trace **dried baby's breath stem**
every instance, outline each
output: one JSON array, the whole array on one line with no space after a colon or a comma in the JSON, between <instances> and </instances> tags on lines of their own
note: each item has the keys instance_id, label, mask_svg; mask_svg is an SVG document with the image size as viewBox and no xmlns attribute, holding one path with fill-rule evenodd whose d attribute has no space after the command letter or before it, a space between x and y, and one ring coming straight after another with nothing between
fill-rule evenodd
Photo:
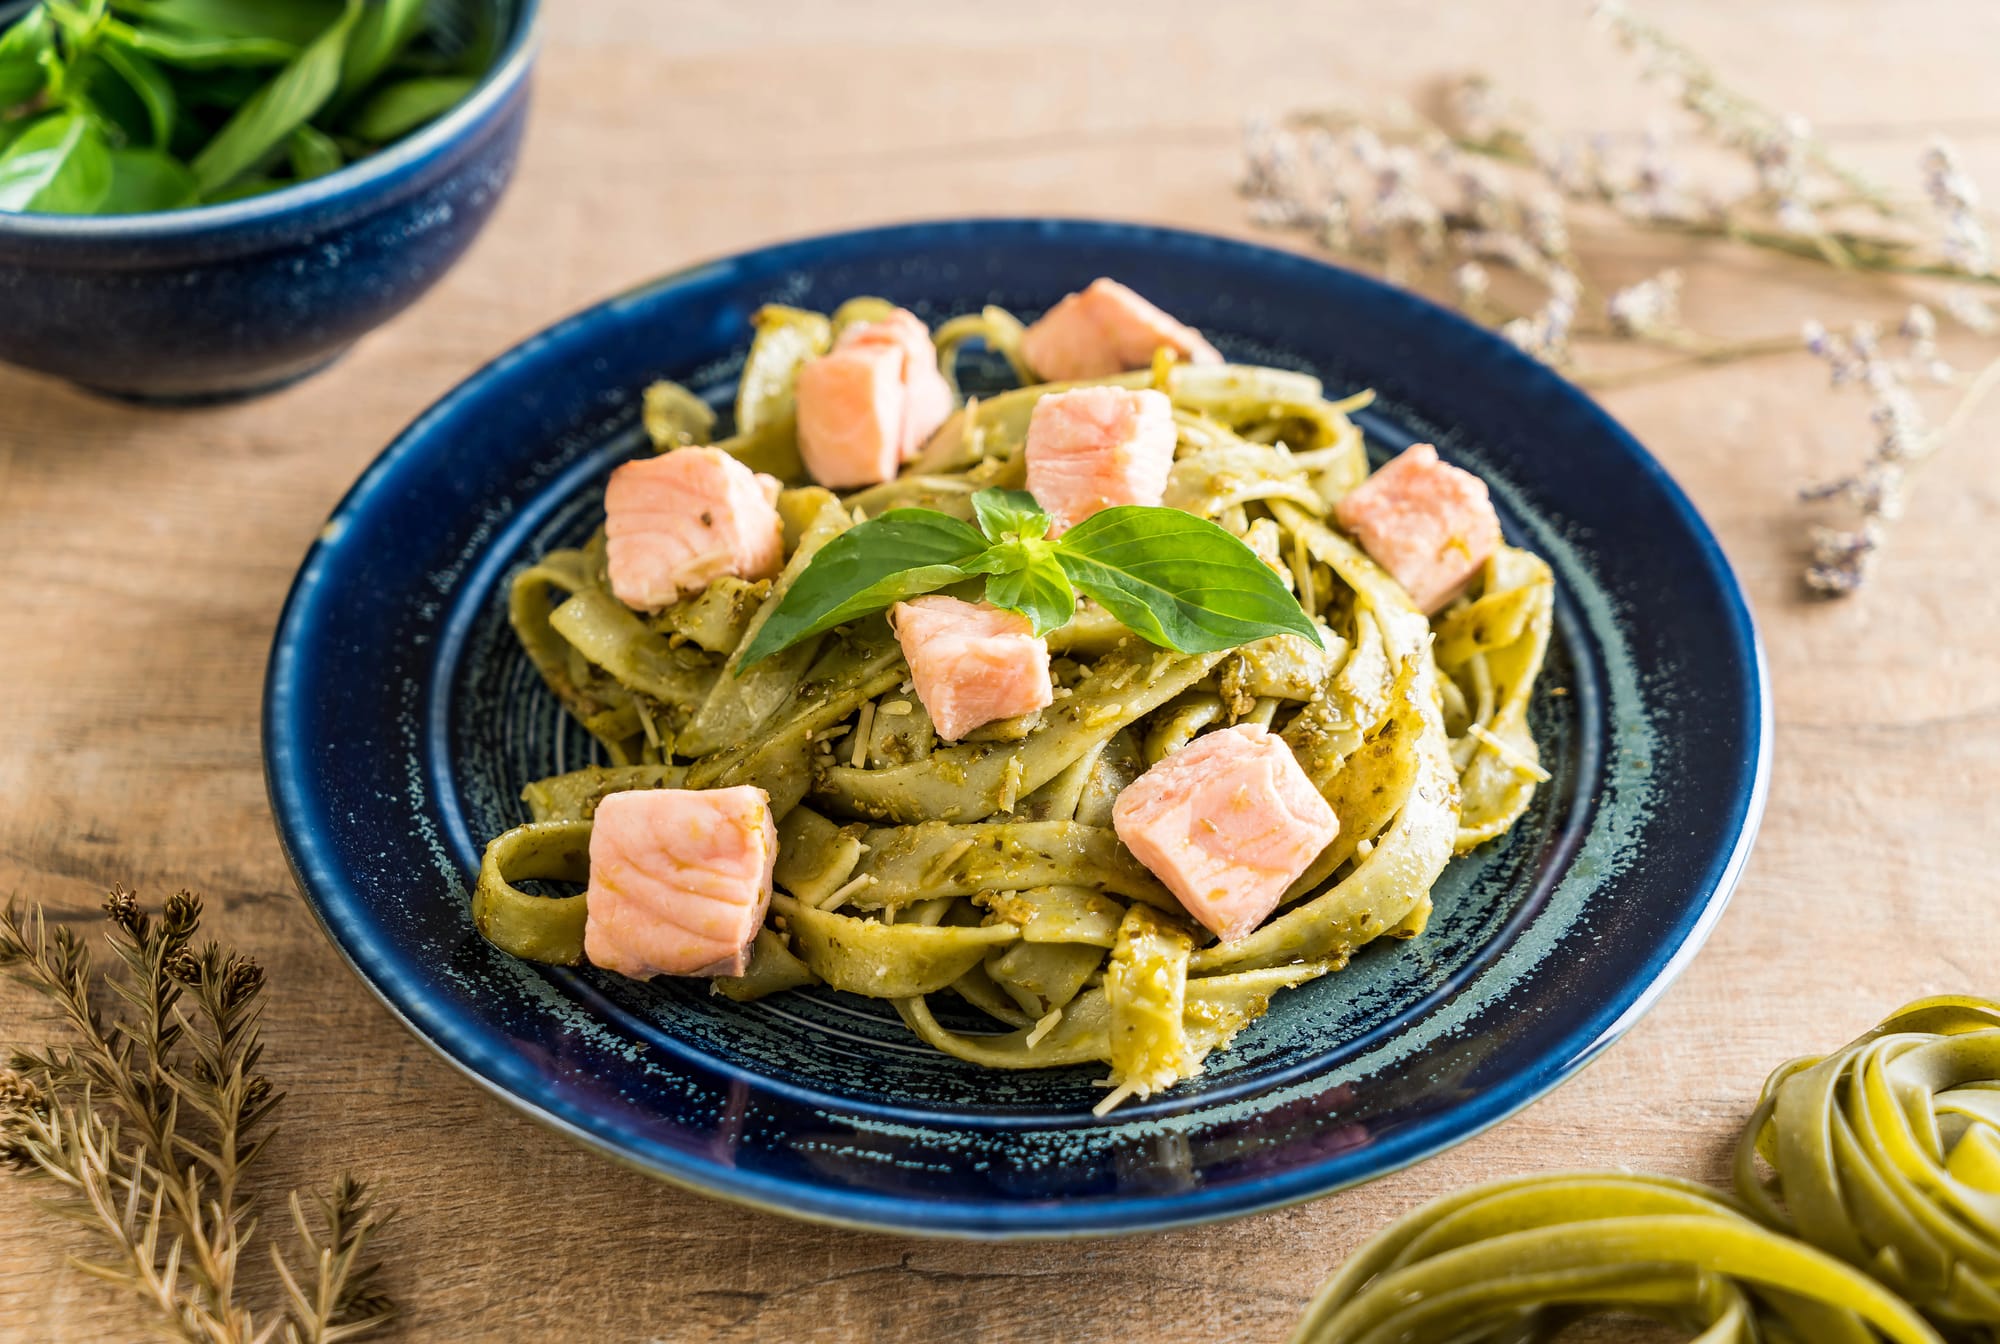
<instances>
[{"instance_id":1,"label":"dried baby's breath stem","mask_svg":"<svg viewBox=\"0 0 2000 1344\"><path fill-rule=\"evenodd\" d=\"M240 1297L240 1270L255 1233L254 1196L245 1181L271 1134L271 1115L281 1099L259 1068L263 973L254 961L211 942L196 950L201 902L187 891L168 898L158 918L141 911L133 895L119 887L104 902L116 971L95 974L88 950L68 927L52 926L39 909L0 911L0 965L54 1004L69 1031L70 1042L43 1050L16 1050L0 1079L0 1161L53 1182L62 1193L44 1205L93 1231L110 1258L73 1260L82 1270L134 1292L172 1336L205 1344L257 1344L285 1328L286 1338L316 1344L360 1338L385 1324L394 1312L376 1286L378 1265L358 1261L370 1236L385 1221L351 1180L320 1201L324 1239L299 1220L316 1290L310 1299L298 1299L286 1270L288 1307L262 1327Z\"/></svg>"},{"instance_id":2,"label":"dried baby's breath stem","mask_svg":"<svg viewBox=\"0 0 2000 1344\"><path fill-rule=\"evenodd\" d=\"M1917 191L1900 198L1843 161L1803 118L1776 111L1725 82L1703 58L1615 0L1599 0L1593 15L1681 112L1684 128L1735 166L1696 173L1676 154L1671 127L1656 124L1636 150L1601 135L1558 137L1482 76L1452 81L1434 118L1397 105L1372 115L1318 109L1249 125L1243 189L1257 223L1299 232L1345 259L1445 301L1586 387L1611 388L1802 348L1795 335L1703 333L1682 319L1680 274L1672 269L1618 288L1598 275L1606 243L1645 235L1720 243L1765 252L1879 284L1885 295L1923 315L1907 359L1846 352L1856 380L1869 385L1880 442L1855 475L1806 492L1806 498L1847 502L1858 514L1850 528L1817 528L1806 583L1815 592L1839 595L1856 591L1899 508L1906 469L1949 437L1928 432L1908 392L1905 364L1935 382L1935 303L1969 332L1992 336L2000 319L1974 289L2000 282L1980 192L1947 142L1934 140L1917 163ZM1652 348L1664 358L1622 366L1588 354L1607 343ZM1840 340L1868 346L1867 330Z\"/></svg>"}]
</instances>

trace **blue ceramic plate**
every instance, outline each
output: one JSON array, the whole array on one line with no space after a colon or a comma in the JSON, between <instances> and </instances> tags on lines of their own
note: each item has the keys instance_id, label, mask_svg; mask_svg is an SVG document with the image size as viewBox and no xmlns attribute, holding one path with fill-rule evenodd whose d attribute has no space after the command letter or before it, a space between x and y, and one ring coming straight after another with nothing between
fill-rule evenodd
<instances>
[{"instance_id":1,"label":"blue ceramic plate","mask_svg":"<svg viewBox=\"0 0 2000 1344\"><path fill-rule=\"evenodd\" d=\"M382 455L339 506L303 566L281 620L268 676L264 730L268 781L283 843L312 908L352 966L413 1031L481 1084L547 1124L670 1181L791 1215L909 1232L997 1237L1115 1234L1218 1219L1319 1195L1404 1166L1497 1122L1572 1074L1635 1020L1696 951L1735 884L1763 804L1770 727L1763 664L1749 613L1713 537L1657 462L1580 392L1492 336L1410 295L1311 259L1208 236L1101 222L984 220L882 228L777 246L680 273L600 305L528 341L449 394ZM602 482L614 465L644 451L634 403L649 380L671 376L726 405L759 304L830 307L855 294L882 294L934 321L993 302L1029 315L1102 273L1120 278L1207 333L1233 358L1314 371L1335 392L1373 386L1381 397L1362 420L1378 455L1427 438L1491 483L1511 539L1550 560L1558 577L1557 635L1533 713L1553 778L1512 834L1449 867L1423 938L1368 946L1346 971L1287 992L1194 1082L1095 1120L1096 1069L997 1074L935 1054L907 1034L888 1005L819 990L738 1006L691 980L646 983L513 961L473 931L466 888L485 839L522 819L521 784L589 760L589 741L565 720L513 642L503 616L509 573L554 546L577 543L599 520Z\"/></svg>"}]
</instances>

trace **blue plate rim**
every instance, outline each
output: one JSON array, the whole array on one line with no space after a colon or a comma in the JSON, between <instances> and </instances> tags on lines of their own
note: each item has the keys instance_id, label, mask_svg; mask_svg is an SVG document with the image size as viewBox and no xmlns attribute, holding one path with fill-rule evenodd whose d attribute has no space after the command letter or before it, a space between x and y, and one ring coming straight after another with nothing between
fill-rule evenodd
<instances>
[{"instance_id":1,"label":"blue plate rim","mask_svg":"<svg viewBox=\"0 0 2000 1344\"><path fill-rule=\"evenodd\" d=\"M539 349L563 342L622 306L659 295L723 266L780 264L788 256L896 241L919 247L927 233L1063 234L1136 246L1200 246L1271 264L1349 271L1314 257L1230 237L1154 224L1051 216L952 216L805 236L686 266L603 299L515 344L446 393L382 450L343 496L307 552L280 613L267 666L262 721L266 784L280 843L313 917L343 960L398 1021L460 1072L523 1114L618 1161L676 1186L792 1218L834 1226L921 1236L1016 1240L1056 1240L1163 1230L1245 1216L1336 1192L1414 1164L1508 1119L1578 1072L1644 1015L1704 945L1740 880L1762 820L1771 777L1773 724L1768 664L1754 615L1721 545L1684 491L1652 454L1593 399L1551 369L1424 297L1376 282L1382 302L1405 305L1422 321L1446 323L1479 342L1532 394L1568 401L1669 504L1724 605L1745 721L1755 725L1749 758L1730 785L1735 840L1690 889L1708 888L1701 904L1637 974L1511 1081L1399 1128L1368 1149L1370 1160L1353 1172L1328 1176L1339 1155L1229 1187L1099 1201L1086 1222L1051 1215L1052 1205L1007 1207L976 1200L922 1199L819 1186L739 1171L653 1144L643 1155L484 1074L416 1020L364 967L364 954L331 925L310 881L339 879L326 844L306 827L305 764L281 731L301 707L293 695L297 648L333 535L365 505L375 484L422 444L427 432Z\"/></svg>"}]
</instances>

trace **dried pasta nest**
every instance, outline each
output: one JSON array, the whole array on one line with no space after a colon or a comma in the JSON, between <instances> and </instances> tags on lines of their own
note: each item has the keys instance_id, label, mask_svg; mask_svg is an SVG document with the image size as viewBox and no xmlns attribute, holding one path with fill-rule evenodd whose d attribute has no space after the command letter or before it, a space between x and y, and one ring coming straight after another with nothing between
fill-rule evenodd
<instances>
[{"instance_id":1,"label":"dried pasta nest","mask_svg":"<svg viewBox=\"0 0 2000 1344\"><path fill-rule=\"evenodd\" d=\"M1645 1318L1694 1332L1703 1344L1773 1341L1832 1344L2000 1338L2000 1002L1951 995L1913 1002L1832 1055L1794 1059L1771 1074L1735 1154L1736 1198L1668 1178L1614 1173L1549 1175L1490 1183L1425 1205L1371 1240L1318 1294L1294 1334L1295 1344L1534 1344L1592 1317Z\"/></svg>"},{"instance_id":2,"label":"dried pasta nest","mask_svg":"<svg viewBox=\"0 0 2000 1344\"><path fill-rule=\"evenodd\" d=\"M1851 1044L1825 1057L1796 1059L1773 1072L1737 1152L1736 1190L1760 1219L1868 1271L1946 1328L1992 1339L2000 1322L2000 1003L1969 997L1938 997L1912 1003ZM1771 1173L1759 1175L1760 1157Z\"/></svg>"}]
</instances>

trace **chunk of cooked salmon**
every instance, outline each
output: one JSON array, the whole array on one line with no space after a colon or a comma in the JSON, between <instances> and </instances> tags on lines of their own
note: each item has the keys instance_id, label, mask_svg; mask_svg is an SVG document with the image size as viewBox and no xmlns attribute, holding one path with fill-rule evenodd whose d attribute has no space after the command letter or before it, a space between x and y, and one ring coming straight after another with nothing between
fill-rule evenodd
<instances>
[{"instance_id":1,"label":"chunk of cooked salmon","mask_svg":"<svg viewBox=\"0 0 2000 1344\"><path fill-rule=\"evenodd\" d=\"M1096 386L1043 395L1032 408L1025 449L1027 487L1038 503L1054 517L1053 536L1103 509L1117 505L1160 505L1171 472L1177 437L1170 400L1159 391Z\"/></svg>"},{"instance_id":2,"label":"chunk of cooked salmon","mask_svg":"<svg viewBox=\"0 0 2000 1344\"><path fill-rule=\"evenodd\" d=\"M1501 528L1485 483L1473 474L1442 462L1431 444L1415 444L1383 466L1335 506L1335 520L1355 536L1370 556L1400 582L1420 610L1433 615L1461 592L1502 542Z\"/></svg>"},{"instance_id":3,"label":"chunk of cooked salmon","mask_svg":"<svg viewBox=\"0 0 2000 1344\"><path fill-rule=\"evenodd\" d=\"M1046 381L1066 381L1100 377L1149 366L1157 350L1165 347L1191 363L1221 363L1223 357L1197 330L1181 323L1121 283L1101 277L1080 292L1068 295L1025 330L1021 352L1031 368Z\"/></svg>"},{"instance_id":4,"label":"chunk of cooked salmon","mask_svg":"<svg viewBox=\"0 0 2000 1344\"><path fill-rule=\"evenodd\" d=\"M1202 735L1151 767L1120 794L1113 808L1114 829L1127 848L1170 889L1190 915L1227 943L1250 933L1275 909L1285 892L1334 838L1339 828L1337 816L1306 775L1282 738L1257 725L1244 724Z\"/></svg>"},{"instance_id":5,"label":"chunk of cooked salmon","mask_svg":"<svg viewBox=\"0 0 2000 1344\"><path fill-rule=\"evenodd\" d=\"M710 447L689 447L624 464L613 472L605 492L608 572L613 593L627 605L644 611L666 607L726 576L756 580L776 575L783 563L783 528L775 503L781 486L774 477L754 472L724 450Z\"/></svg>"},{"instance_id":6,"label":"chunk of cooked salmon","mask_svg":"<svg viewBox=\"0 0 2000 1344\"><path fill-rule=\"evenodd\" d=\"M855 346L818 357L801 366L796 385L798 443L802 460L815 482L837 489L876 484L894 477L899 466L905 394L902 384L903 353L881 346Z\"/></svg>"},{"instance_id":7,"label":"chunk of cooked salmon","mask_svg":"<svg viewBox=\"0 0 2000 1344\"><path fill-rule=\"evenodd\" d=\"M855 324L844 331L833 350L802 365L796 388L799 446L807 470L822 486L845 488L875 484L893 478L902 462L912 458L952 411L952 395L938 367L935 347L927 327L913 314L899 308L883 321Z\"/></svg>"},{"instance_id":8,"label":"chunk of cooked salmon","mask_svg":"<svg viewBox=\"0 0 2000 1344\"><path fill-rule=\"evenodd\" d=\"M906 396L899 444L900 460L911 461L954 409L952 392L940 369L938 354L929 328L912 312L898 308L881 321L856 323L843 330L835 348L886 346L903 352L902 379Z\"/></svg>"},{"instance_id":9,"label":"chunk of cooked salmon","mask_svg":"<svg viewBox=\"0 0 2000 1344\"><path fill-rule=\"evenodd\" d=\"M772 891L778 836L766 792L752 785L708 790L664 789L610 793L597 806L590 841L590 867L584 949L593 965L631 977L740 975L746 970L752 941L762 924Z\"/></svg>"},{"instance_id":10,"label":"chunk of cooked salmon","mask_svg":"<svg viewBox=\"0 0 2000 1344\"><path fill-rule=\"evenodd\" d=\"M1048 706L1053 699L1049 650L1026 617L984 603L972 604L945 595L931 595L897 603L889 617L910 669L916 692L941 738L955 741L987 723L1023 715Z\"/></svg>"}]
</instances>

